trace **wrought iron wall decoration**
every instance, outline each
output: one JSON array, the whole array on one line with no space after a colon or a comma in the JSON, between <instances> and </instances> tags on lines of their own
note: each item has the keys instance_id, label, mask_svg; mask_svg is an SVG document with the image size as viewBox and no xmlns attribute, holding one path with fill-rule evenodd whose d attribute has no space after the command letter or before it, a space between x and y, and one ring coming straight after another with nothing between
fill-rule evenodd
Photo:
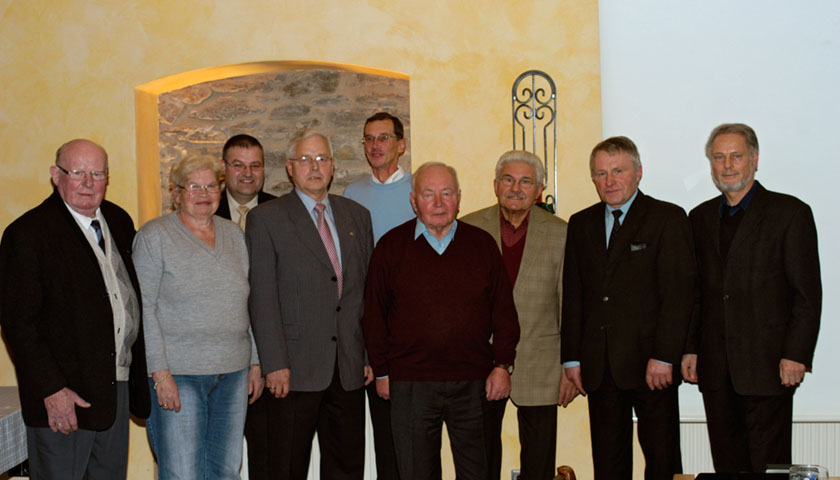
<instances>
[{"instance_id":1,"label":"wrought iron wall decoration","mask_svg":"<svg viewBox=\"0 0 840 480\"><path fill-rule=\"evenodd\" d=\"M557 186L556 181L557 172L556 85L550 76L540 70L529 70L519 75L512 87L512 109L513 149L530 151L543 159L546 172L546 186L552 194L546 195L545 201L539 205L553 214L556 210Z\"/></svg>"}]
</instances>

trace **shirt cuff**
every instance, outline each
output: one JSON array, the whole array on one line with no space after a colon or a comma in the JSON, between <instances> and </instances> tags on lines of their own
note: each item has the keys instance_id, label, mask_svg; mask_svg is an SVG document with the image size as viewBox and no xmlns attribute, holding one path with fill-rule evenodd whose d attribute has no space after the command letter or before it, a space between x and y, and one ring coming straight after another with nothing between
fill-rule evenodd
<instances>
[{"instance_id":1,"label":"shirt cuff","mask_svg":"<svg viewBox=\"0 0 840 480\"><path fill-rule=\"evenodd\" d=\"M580 362L578 361L567 361L569 362L564 362L563 365L564 368L578 367L580 366Z\"/></svg>"}]
</instances>

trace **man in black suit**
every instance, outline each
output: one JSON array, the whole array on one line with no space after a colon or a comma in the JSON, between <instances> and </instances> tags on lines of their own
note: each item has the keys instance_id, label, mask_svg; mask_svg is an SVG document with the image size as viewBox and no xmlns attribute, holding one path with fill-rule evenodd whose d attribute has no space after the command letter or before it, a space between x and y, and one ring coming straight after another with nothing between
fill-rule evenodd
<instances>
[{"instance_id":1,"label":"man in black suit","mask_svg":"<svg viewBox=\"0 0 840 480\"><path fill-rule=\"evenodd\" d=\"M140 418L148 417L150 406L137 279L131 259L131 247L135 229L127 212L104 199L108 176L107 153L92 141L77 139L58 148L55 164L49 168L55 192L42 203L7 226L0 244L0 320L16 368L33 479L117 479L126 477L129 433L129 411Z\"/></svg>"},{"instance_id":2,"label":"man in black suit","mask_svg":"<svg viewBox=\"0 0 840 480\"><path fill-rule=\"evenodd\" d=\"M215 215L234 221L244 230L248 212L259 204L277 197L262 191L265 178L264 149L256 138L246 134L239 134L228 139L223 148L222 156L225 174L225 189ZM250 480L267 480L272 477L269 474L269 436L268 418L266 410L267 396L260 395L254 400L253 392L249 392L250 402L247 413L244 434L247 441L248 473ZM260 369L251 368L249 375L260 375ZM249 380L249 385L256 384Z\"/></svg>"},{"instance_id":3,"label":"man in black suit","mask_svg":"<svg viewBox=\"0 0 840 480\"><path fill-rule=\"evenodd\" d=\"M602 201L573 215L569 222L565 256L561 337L561 355L567 376L582 393L588 394L595 479L630 479L632 475L632 408L638 418L639 441L646 460L645 479L669 479L681 470L677 386L679 365L692 308L695 270L690 229L685 213L680 207L648 197L638 190L642 169L637 148L627 137L612 137L596 145L590 156L591 178Z\"/></svg>"},{"instance_id":4,"label":"man in black suit","mask_svg":"<svg viewBox=\"0 0 840 480\"><path fill-rule=\"evenodd\" d=\"M745 124L723 124L713 130L706 145L713 181L722 194L697 206L689 213L696 247L701 292L698 314L693 318L682 364L683 376L689 381L698 383L703 396L714 466L717 472L765 471L767 464L791 464L791 434L793 394L811 366L819 328L822 294L815 222L809 206L795 197L765 190L753 177L757 169L759 150L755 131Z\"/></svg>"}]
</instances>

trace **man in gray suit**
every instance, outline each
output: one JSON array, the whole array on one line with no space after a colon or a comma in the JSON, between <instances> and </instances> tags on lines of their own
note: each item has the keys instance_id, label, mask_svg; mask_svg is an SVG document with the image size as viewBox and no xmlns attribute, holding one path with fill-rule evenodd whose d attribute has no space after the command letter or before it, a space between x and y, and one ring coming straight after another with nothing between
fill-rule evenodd
<instances>
[{"instance_id":1,"label":"man in gray suit","mask_svg":"<svg viewBox=\"0 0 840 480\"><path fill-rule=\"evenodd\" d=\"M346 198L327 194L335 168L330 140L321 133L307 129L292 139L287 155L286 170L295 187L293 192L258 206L249 213L246 234L251 259L250 272L251 293L249 303L254 336L259 350L267 387L274 397L269 405L269 429L276 439L269 444L279 447L271 453L270 468L273 478L306 479L313 436L317 430L321 454L321 478L362 479L364 468L364 404L363 387L373 379L371 369L366 365L361 323L364 283L373 243L370 215L365 208Z\"/></svg>"}]
</instances>

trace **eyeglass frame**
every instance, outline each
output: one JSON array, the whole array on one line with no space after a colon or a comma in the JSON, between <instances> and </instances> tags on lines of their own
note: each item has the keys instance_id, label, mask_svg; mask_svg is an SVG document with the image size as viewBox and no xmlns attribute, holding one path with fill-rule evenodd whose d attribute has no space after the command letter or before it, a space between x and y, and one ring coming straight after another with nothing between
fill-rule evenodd
<instances>
[{"instance_id":1,"label":"eyeglass frame","mask_svg":"<svg viewBox=\"0 0 840 480\"><path fill-rule=\"evenodd\" d=\"M377 136L367 135L362 138L362 143L365 145L372 145L378 143L388 143L391 139L400 140L397 135L388 133L384 133Z\"/></svg>"},{"instance_id":2,"label":"eyeglass frame","mask_svg":"<svg viewBox=\"0 0 840 480\"><path fill-rule=\"evenodd\" d=\"M221 192L221 186L219 183L204 185L193 184L186 186L175 184L174 185L179 188L186 192L188 196L194 197L199 196L203 193L208 195L217 194Z\"/></svg>"},{"instance_id":3,"label":"eyeglass frame","mask_svg":"<svg viewBox=\"0 0 840 480\"><path fill-rule=\"evenodd\" d=\"M223 160L224 163L232 168L236 173L240 173L248 169L252 172L263 170L265 166L264 162L247 164L243 163L231 163L226 160Z\"/></svg>"},{"instance_id":4,"label":"eyeglass frame","mask_svg":"<svg viewBox=\"0 0 840 480\"><path fill-rule=\"evenodd\" d=\"M312 165L314 161L314 163L318 165L325 165L335 160L333 157L324 155L318 155L313 157L306 155L302 155L301 157L295 158L288 158L288 160L298 163L300 165Z\"/></svg>"},{"instance_id":5,"label":"eyeglass frame","mask_svg":"<svg viewBox=\"0 0 840 480\"><path fill-rule=\"evenodd\" d=\"M89 175L94 182L102 182L107 180L109 176L109 172L108 169L101 171L89 171L78 169L68 170L57 164L55 166L72 180L77 181L83 181Z\"/></svg>"}]
</instances>

